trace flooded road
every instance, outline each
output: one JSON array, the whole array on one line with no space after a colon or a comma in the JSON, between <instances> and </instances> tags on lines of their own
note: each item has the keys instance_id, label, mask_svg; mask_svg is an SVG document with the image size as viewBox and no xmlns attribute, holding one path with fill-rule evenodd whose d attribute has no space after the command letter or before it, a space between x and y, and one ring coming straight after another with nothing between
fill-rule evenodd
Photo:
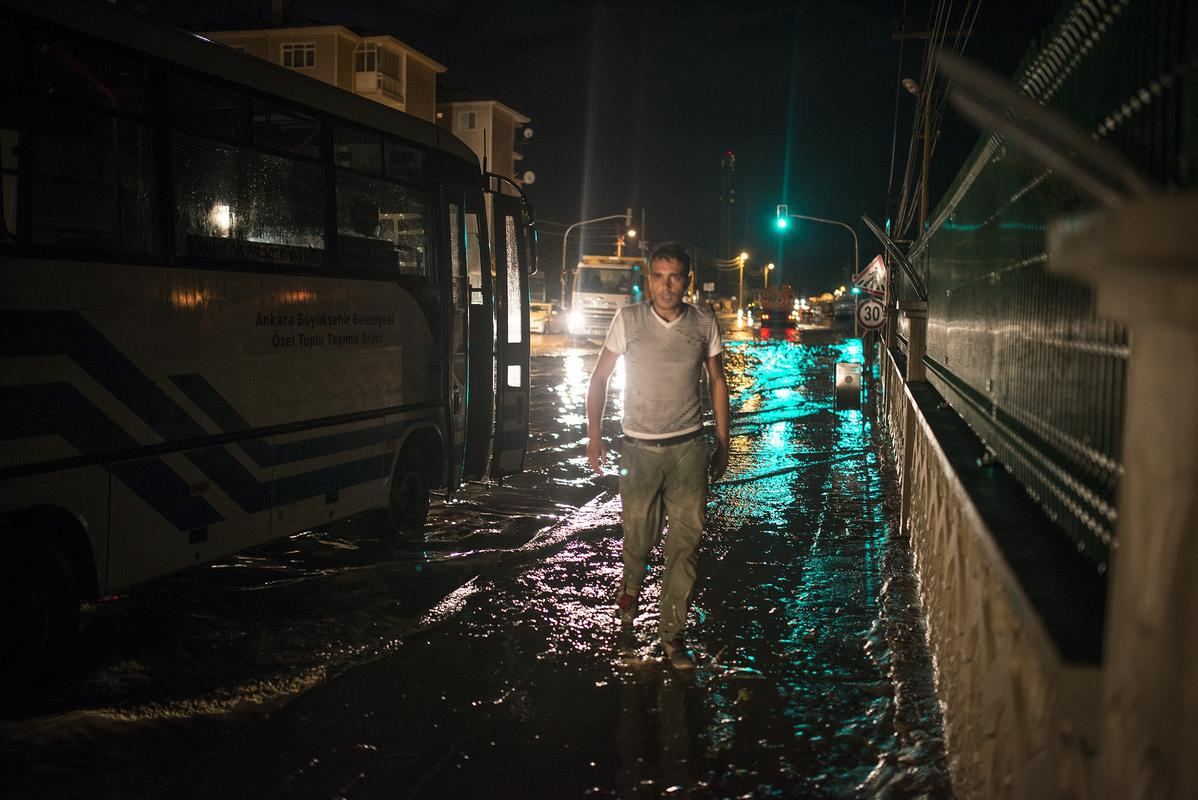
<instances>
[{"instance_id":1,"label":"flooded road","mask_svg":"<svg viewBox=\"0 0 1198 800\"><path fill-rule=\"evenodd\" d=\"M586 470L583 433L585 387L594 351L542 345L532 370L532 431L526 472L501 487L474 486L435 506L426 536L418 542L381 539L350 523L293 537L261 551L163 580L86 611L79 662L53 696L34 700L29 714L0 723L0 766L7 796L106 797L659 797L946 797L950 792L909 552L896 531L897 492L868 408L837 408L833 402L833 364L864 359L859 342L828 330L811 330L785 340L726 343L733 416L731 467L712 493L688 638L699 663L693 675L675 672L662 659L654 636L660 553L648 581L632 639L622 639L610 608L620 572L619 503L613 473L595 480Z\"/></svg>"}]
</instances>

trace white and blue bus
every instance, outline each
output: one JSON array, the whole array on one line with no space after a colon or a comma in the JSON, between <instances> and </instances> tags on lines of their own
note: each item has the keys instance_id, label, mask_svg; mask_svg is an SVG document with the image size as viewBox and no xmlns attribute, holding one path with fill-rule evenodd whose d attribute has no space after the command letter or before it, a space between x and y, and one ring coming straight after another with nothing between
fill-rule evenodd
<instances>
[{"instance_id":1,"label":"white and blue bus","mask_svg":"<svg viewBox=\"0 0 1198 800\"><path fill-rule=\"evenodd\" d=\"M100 2L3 1L0 7L0 608L4 684L19 683L64 648L82 602L110 595L136 583L371 509L390 527L423 526L432 489L521 471L528 428L528 274L536 268L531 211L521 194L504 193L464 144L433 124Z\"/></svg>"}]
</instances>

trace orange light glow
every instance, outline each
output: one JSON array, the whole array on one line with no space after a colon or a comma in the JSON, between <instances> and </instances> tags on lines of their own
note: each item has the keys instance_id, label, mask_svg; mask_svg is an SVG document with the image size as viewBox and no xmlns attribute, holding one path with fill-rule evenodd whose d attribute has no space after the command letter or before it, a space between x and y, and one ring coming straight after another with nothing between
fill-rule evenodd
<instances>
[{"instance_id":1,"label":"orange light glow","mask_svg":"<svg viewBox=\"0 0 1198 800\"><path fill-rule=\"evenodd\" d=\"M172 289L170 295L170 302L176 309L191 310L199 308L211 300L211 293L206 290L190 290Z\"/></svg>"}]
</instances>

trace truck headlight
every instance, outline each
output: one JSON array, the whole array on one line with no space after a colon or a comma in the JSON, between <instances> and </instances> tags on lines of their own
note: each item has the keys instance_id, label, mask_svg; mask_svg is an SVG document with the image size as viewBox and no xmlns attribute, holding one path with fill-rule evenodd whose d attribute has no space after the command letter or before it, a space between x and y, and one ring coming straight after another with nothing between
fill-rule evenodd
<instances>
[{"instance_id":1,"label":"truck headlight","mask_svg":"<svg viewBox=\"0 0 1198 800\"><path fill-rule=\"evenodd\" d=\"M570 332L576 334L582 332L585 322L584 314L578 310L573 310L569 313L568 322Z\"/></svg>"}]
</instances>

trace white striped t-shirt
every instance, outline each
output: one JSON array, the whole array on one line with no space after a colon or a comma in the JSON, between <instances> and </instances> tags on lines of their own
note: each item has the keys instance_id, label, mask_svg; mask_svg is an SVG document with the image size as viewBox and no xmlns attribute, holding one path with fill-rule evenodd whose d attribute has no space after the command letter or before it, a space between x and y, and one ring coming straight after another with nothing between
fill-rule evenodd
<instances>
[{"instance_id":1,"label":"white striped t-shirt","mask_svg":"<svg viewBox=\"0 0 1198 800\"><path fill-rule=\"evenodd\" d=\"M604 347L625 358L625 394L622 427L625 434L636 438L653 439L669 438L698 430L702 427L700 389L700 377L706 360L722 351L721 334L714 315L693 305L683 303L681 315L671 321L664 320L653 310L651 300L619 309L608 331Z\"/></svg>"}]
</instances>

